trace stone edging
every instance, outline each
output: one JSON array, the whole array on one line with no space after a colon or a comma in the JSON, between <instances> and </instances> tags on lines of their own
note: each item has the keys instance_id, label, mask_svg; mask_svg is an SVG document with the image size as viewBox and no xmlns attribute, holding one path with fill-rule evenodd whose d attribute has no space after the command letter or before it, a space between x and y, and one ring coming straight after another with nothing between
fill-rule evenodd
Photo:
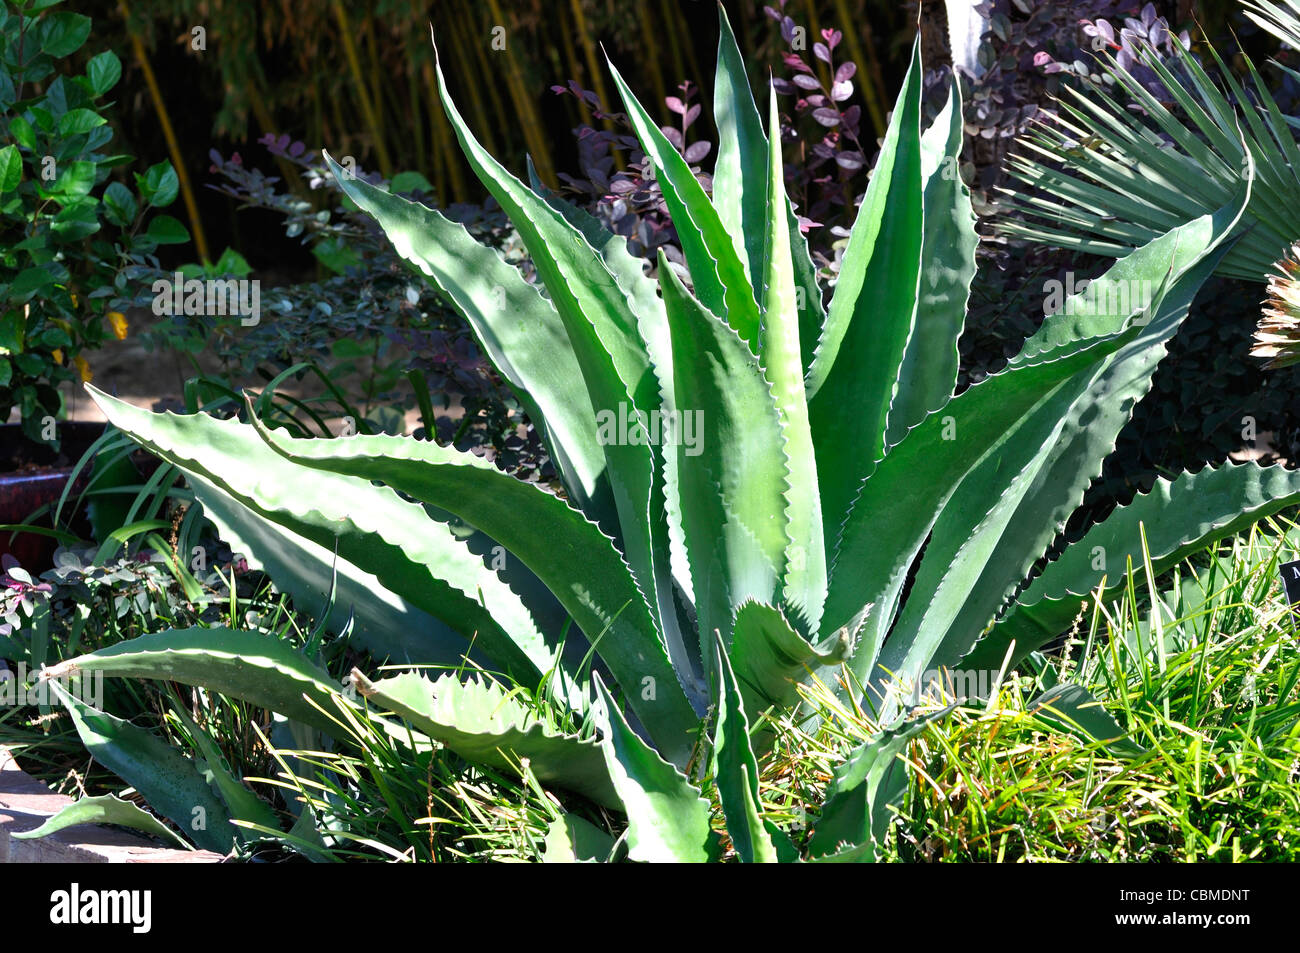
<instances>
[{"instance_id":1,"label":"stone edging","mask_svg":"<svg viewBox=\"0 0 1300 953\"><path fill-rule=\"evenodd\" d=\"M222 856L210 851L189 851L158 846L151 839L127 831L86 824L69 827L41 839L29 840L14 839L9 835L38 828L46 819L73 802L72 798L54 793L46 785L23 772L5 747L0 746L0 863L214 863L223 861Z\"/></svg>"}]
</instances>

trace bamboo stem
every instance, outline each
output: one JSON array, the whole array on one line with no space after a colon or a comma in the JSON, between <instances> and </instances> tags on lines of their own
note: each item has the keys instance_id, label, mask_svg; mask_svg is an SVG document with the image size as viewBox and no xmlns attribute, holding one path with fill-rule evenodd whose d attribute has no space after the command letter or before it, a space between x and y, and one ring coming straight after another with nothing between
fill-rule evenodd
<instances>
[{"instance_id":1,"label":"bamboo stem","mask_svg":"<svg viewBox=\"0 0 1300 953\"><path fill-rule=\"evenodd\" d=\"M518 51L512 55L507 51L510 65L506 72L507 82L511 89L511 97L518 109L526 142L539 178L552 189L558 184L554 174L554 165L549 143L527 83L520 70ZM496 23L504 26L505 20L497 0L488 0L488 8Z\"/></svg>"},{"instance_id":2,"label":"bamboo stem","mask_svg":"<svg viewBox=\"0 0 1300 953\"><path fill-rule=\"evenodd\" d=\"M472 107L475 114L476 134L488 150L495 155L499 154L493 131L492 115L485 104L479 83L472 81L465 84L468 88ZM463 16L457 16L452 19L452 29L455 47L462 56L472 41L469 28Z\"/></svg>"},{"instance_id":3,"label":"bamboo stem","mask_svg":"<svg viewBox=\"0 0 1300 953\"><path fill-rule=\"evenodd\" d=\"M614 109L615 105L610 99L598 61L595 44L582 7L582 0L570 0L570 8L574 18L574 25L582 46L593 90L597 95L606 109ZM607 118L602 122L607 131L616 131L613 122Z\"/></svg>"},{"instance_id":4,"label":"bamboo stem","mask_svg":"<svg viewBox=\"0 0 1300 953\"><path fill-rule=\"evenodd\" d=\"M207 264L211 260L208 245L187 169L159 86L141 39L131 27L129 11L126 0L119 0L119 9L132 44L133 52L142 71L177 175L179 188L189 219L196 249L203 263Z\"/></svg>"},{"instance_id":5,"label":"bamboo stem","mask_svg":"<svg viewBox=\"0 0 1300 953\"><path fill-rule=\"evenodd\" d=\"M858 86L862 93L865 105L873 127L875 137L883 137L886 131L885 113L881 101L881 92L883 85L879 64L875 56L872 32L866 19L862 17L853 17L848 8L847 0L834 0L836 14L841 23L850 54L859 67L869 71L869 78L860 76ZM856 30L850 29L849 24L860 23L867 43L872 50L869 59Z\"/></svg>"},{"instance_id":6,"label":"bamboo stem","mask_svg":"<svg viewBox=\"0 0 1300 953\"><path fill-rule=\"evenodd\" d=\"M392 166L373 105L371 101L352 36L352 30L345 10L341 0L332 0L332 8L339 27L340 37L364 118L369 130L373 147L378 158L381 173L387 178L391 178Z\"/></svg>"}]
</instances>

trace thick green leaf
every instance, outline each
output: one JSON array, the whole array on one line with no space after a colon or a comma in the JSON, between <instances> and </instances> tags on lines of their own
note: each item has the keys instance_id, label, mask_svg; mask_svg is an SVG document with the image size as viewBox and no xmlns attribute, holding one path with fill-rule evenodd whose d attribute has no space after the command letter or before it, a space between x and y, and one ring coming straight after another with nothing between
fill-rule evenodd
<instances>
[{"instance_id":1,"label":"thick green leaf","mask_svg":"<svg viewBox=\"0 0 1300 953\"><path fill-rule=\"evenodd\" d=\"M725 320L753 349L757 348L759 313L757 297L732 237L686 160L679 154L626 85L618 71L610 64L611 71L642 149L652 162L670 215L677 228L677 233L697 297L708 310Z\"/></svg>"},{"instance_id":2,"label":"thick green leaf","mask_svg":"<svg viewBox=\"0 0 1300 953\"><path fill-rule=\"evenodd\" d=\"M517 594L459 540L448 526L429 517L422 507L363 479L316 472L314 480L301 480L301 470L265 444L252 427L203 415L151 414L88 387L89 392L112 422L138 442L186 472L198 475L255 513L380 578L391 591L449 625L521 681L534 684L557 663L559 633L540 633L532 615Z\"/></svg>"},{"instance_id":3,"label":"thick green leaf","mask_svg":"<svg viewBox=\"0 0 1300 953\"><path fill-rule=\"evenodd\" d=\"M1150 493L1138 495L1131 504L1118 508L1045 567L1017 599L1005 617L963 662L963 667L987 667L1001 662L1014 638L1013 663L1069 628L1083 598L1106 578L1108 585L1102 599L1113 598L1125 584L1126 567L1131 558L1138 565L1142 558L1140 528L1144 526L1153 570L1162 574L1193 553L1241 531L1265 517L1300 502L1300 473L1279 466L1265 467L1249 463L1181 474L1172 481L1160 478Z\"/></svg>"},{"instance_id":4,"label":"thick green leaf","mask_svg":"<svg viewBox=\"0 0 1300 953\"><path fill-rule=\"evenodd\" d=\"M628 817L627 842L631 860L648 862L706 862L717 858L717 839L710 827L710 804L678 769L664 760L633 731L599 677L594 675L598 698L594 711L601 738L600 745L614 788Z\"/></svg>"},{"instance_id":5,"label":"thick green leaf","mask_svg":"<svg viewBox=\"0 0 1300 953\"><path fill-rule=\"evenodd\" d=\"M1133 341L1101 361L1091 373L1074 378L1018 422L997 457L989 457L968 474L935 525L910 599L881 658L881 668L913 680L925 670L952 666L968 653L1005 600L1014 592L1080 503L1130 415L1133 404L1145 395L1155 369L1201 285L1221 259L1221 248L1175 281L1152 320Z\"/></svg>"},{"instance_id":6,"label":"thick green leaf","mask_svg":"<svg viewBox=\"0 0 1300 953\"><path fill-rule=\"evenodd\" d=\"M340 633L350 626L352 643L372 653L378 661L456 665L466 656L465 639L440 621L391 591L376 577L318 545L262 517L207 481L190 473L187 479L206 515L234 553L242 554L251 568L266 571L280 591L290 594L296 607L321 621L329 631ZM477 649L470 654L480 665L491 664Z\"/></svg>"},{"instance_id":7,"label":"thick green leaf","mask_svg":"<svg viewBox=\"0 0 1300 953\"><path fill-rule=\"evenodd\" d=\"M201 847L224 854L231 850L239 835L226 807L195 764L161 738L148 731L86 704L63 688L57 681L51 681L51 689L70 714L81 741L90 755L142 794L149 805L173 822Z\"/></svg>"},{"instance_id":8,"label":"thick green leaf","mask_svg":"<svg viewBox=\"0 0 1300 953\"><path fill-rule=\"evenodd\" d=\"M921 63L918 39L878 160L852 229L818 349L808 376L811 428L815 445L822 450L818 458L818 482L824 514L846 514L864 476L885 452L888 417L899 387L899 374L915 318L923 237L920 124ZM827 528L828 551L836 538L834 521Z\"/></svg>"},{"instance_id":9,"label":"thick green leaf","mask_svg":"<svg viewBox=\"0 0 1300 953\"><path fill-rule=\"evenodd\" d=\"M666 514L652 509L656 473L653 448L635 436L610 435L609 428L636 411L651 412L660 408L660 383L651 365L639 329L639 317L629 304L628 295L583 234L558 211L512 176L474 139L450 99L439 67L438 72L444 107L472 169L505 210L521 236L565 326L591 398L618 515L621 547L648 607L657 614L660 604L655 568L668 555ZM679 671L684 689L693 696L697 693L688 672Z\"/></svg>"},{"instance_id":10,"label":"thick green leaf","mask_svg":"<svg viewBox=\"0 0 1300 953\"><path fill-rule=\"evenodd\" d=\"M768 213L768 141L749 84L743 60L724 7L719 3L719 37L714 87L713 115L718 132L718 143L713 176L713 203L722 226L735 242L751 284L757 288L758 276L764 274L764 238Z\"/></svg>"},{"instance_id":11,"label":"thick green leaf","mask_svg":"<svg viewBox=\"0 0 1300 953\"><path fill-rule=\"evenodd\" d=\"M1075 375L1083 372L1138 334L1136 327L1110 340L1103 340L1056 362L1015 366L975 384L920 424L874 468L846 517L832 573L824 626L838 631L867 610L849 666L860 683L865 684L880 651L883 636L892 623L907 573L939 516L965 475L983 460L993 459L1023 417L1045 404ZM917 473L943 475L944 479L917 480Z\"/></svg>"},{"instance_id":12,"label":"thick green leaf","mask_svg":"<svg viewBox=\"0 0 1300 953\"><path fill-rule=\"evenodd\" d=\"M577 815L566 813L551 822L548 827L541 859L543 863L564 863L605 862L610 859L616 842L609 834Z\"/></svg>"},{"instance_id":13,"label":"thick green leaf","mask_svg":"<svg viewBox=\"0 0 1300 953\"><path fill-rule=\"evenodd\" d=\"M737 681L721 639L715 635L715 667L718 678L718 688L712 758L712 770L732 841L742 862L775 863L778 856L761 811L757 761L749 737L749 727Z\"/></svg>"},{"instance_id":14,"label":"thick green leaf","mask_svg":"<svg viewBox=\"0 0 1300 953\"><path fill-rule=\"evenodd\" d=\"M229 811L240 838L246 844L253 843L264 835L234 822L244 821L270 831L278 831L280 827L276 813L232 773L214 739L206 730L195 725L183 708L173 707L173 714L184 722L207 768L203 772L205 779L216 788Z\"/></svg>"},{"instance_id":15,"label":"thick green leaf","mask_svg":"<svg viewBox=\"0 0 1300 953\"><path fill-rule=\"evenodd\" d=\"M434 682L419 673L407 673L372 682L356 669L351 674L360 694L407 720L416 728L468 760L518 774L518 761L526 760L533 775L543 783L579 793L615 810L622 807L598 743L558 731L496 683L471 677L464 681L455 673L444 674Z\"/></svg>"},{"instance_id":16,"label":"thick green leaf","mask_svg":"<svg viewBox=\"0 0 1300 953\"><path fill-rule=\"evenodd\" d=\"M784 497L785 532L788 539L782 572L783 598L792 611L793 621L810 635L817 632L825 602L827 579L826 556L817 467L809 421L800 344L799 314L791 252L789 223L785 208L785 193L776 91L771 88L769 112L770 141L768 175L768 216L764 254L766 266L761 293L762 319L759 334L759 356L780 419L788 476Z\"/></svg>"},{"instance_id":17,"label":"thick green leaf","mask_svg":"<svg viewBox=\"0 0 1300 953\"><path fill-rule=\"evenodd\" d=\"M660 427L658 441L650 441L653 471L663 477L652 482L648 509L651 516L649 537L654 597L649 606L663 636L665 649L698 712L703 710L707 699L698 640L681 610L676 586L693 603L693 593L682 521L676 449L667 445ZM615 235L593 216L549 192L540 184L530 161L529 168L532 187L576 228L600 255L613 278L626 295L659 388L658 401L654 408L638 404L639 409L651 413L657 408L660 421L683 419L677 412L673 368L674 362L668 320L657 282L645 275L645 260L629 253L625 237ZM644 392L637 400L652 399L653 395Z\"/></svg>"},{"instance_id":18,"label":"thick green leaf","mask_svg":"<svg viewBox=\"0 0 1300 953\"><path fill-rule=\"evenodd\" d=\"M535 425L539 427L571 498L590 516L610 529L614 523L614 504L605 476L604 452L598 444L591 401L563 323L553 305L512 266L505 262L498 251L476 242L462 226L445 218L441 213L382 190L348 174L326 154L326 161L345 193L379 223L399 254L418 268L470 324L490 360L515 391Z\"/></svg>"},{"instance_id":19,"label":"thick green leaf","mask_svg":"<svg viewBox=\"0 0 1300 953\"><path fill-rule=\"evenodd\" d=\"M76 673L101 672L107 676L165 680L198 687L241 699L259 707L283 714L332 735L338 727L320 708L329 713L340 690L325 672L307 660L302 654L280 638L256 632L213 627L170 630L143 635L62 662L44 671L44 677L53 679Z\"/></svg>"},{"instance_id":20,"label":"thick green leaf","mask_svg":"<svg viewBox=\"0 0 1300 953\"><path fill-rule=\"evenodd\" d=\"M921 138L921 174L923 182L923 214L922 269L917 301L915 323L906 347L899 376L899 389L888 419L887 445L898 444L905 432L950 398L958 378L958 342L964 325L969 292L976 268L975 252L978 241L969 190L960 177L959 162L964 138L960 84L954 75L947 104Z\"/></svg>"},{"instance_id":21,"label":"thick green leaf","mask_svg":"<svg viewBox=\"0 0 1300 953\"><path fill-rule=\"evenodd\" d=\"M383 435L357 436L336 440L294 439L269 431L254 417L254 427L270 447L290 461L305 467L382 483L413 498L446 509L493 538L531 569L558 599L591 642L599 639L596 649L626 691L644 724L664 750L685 753L696 716L680 690L646 606L620 554L599 528L559 498L537 486L516 480L474 455L426 441ZM641 686L646 676L654 679L657 689L653 700L641 700Z\"/></svg>"},{"instance_id":22,"label":"thick green leaf","mask_svg":"<svg viewBox=\"0 0 1300 953\"><path fill-rule=\"evenodd\" d=\"M721 224L732 237L751 284L759 291L759 277L767 271L764 248L768 214L767 193L768 140L746 76L745 65L724 7L719 3L719 37L713 108L718 144L713 176L712 200ZM820 285L794 211L783 192L781 200L786 206L800 317L800 340L805 372L810 366L825 318Z\"/></svg>"},{"instance_id":23,"label":"thick green leaf","mask_svg":"<svg viewBox=\"0 0 1300 953\"><path fill-rule=\"evenodd\" d=\"M94 797L84 796L63 808L34 830L8 835L16 839L39 839L69 827L84 824L110 824L141 831L187 850L194 849L168 827L133 802L122 799L111 793Z\"/></svg>"},{"instance_id":24,"label":"thick green leaf","mask_svg":"<svg viewBox=\"0 0 1300 953\"><path fill-rule=\"evenodd\" d=\"M741 605L736 614L734 639L729 652L730 663L736 673L745 707L751 711L763 711L770 707L785 708L797 699L796 684L806 680L810 674L842 662L852 654L860 619L836 632L818 645L813 645L797 632L776 607L750 600Z\"/></svg>"},{"instance_id":25,"label":"thick green leaf","mask_svg":"<svg viewBox=\"0 0 1300 953\"><path fill-rule=\"evenodd\" d=\"M754 355L737 334L695 300L661 257L659 276L670 320L677 402L699 426L696 447L682 441L676 449L681 505L702 647L711 644L714 630L729 636L734 609L748 599L772 602L788 539L777 517L785 509L786 462L781 452L781 424L770 388Z\"/></svg>"}]
</instances>

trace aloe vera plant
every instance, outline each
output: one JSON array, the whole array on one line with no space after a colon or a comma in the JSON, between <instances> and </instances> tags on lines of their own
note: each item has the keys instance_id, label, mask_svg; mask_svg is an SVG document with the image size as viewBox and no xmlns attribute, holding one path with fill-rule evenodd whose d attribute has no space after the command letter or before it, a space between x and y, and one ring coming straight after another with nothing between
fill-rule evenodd
<instances>
[{"instance_id":1,"label":"aloe vera plant","mask_svg":"<svg viewBox=\"0 0 1300 953\"><path fill-rule=\"evenodd\" d=\"M251 422L146 412L92 390L114 425L188 474L198 499L254 565L267 566L304 605L323 606L332 567L361 645L392 661L456 665L469 647L521 684L540 684L567 728L549 725L486 681L408 674L357 683L366 698L467 757L507 764L524 757L539 777L627 811L632 859L708 860L719 851L700 779L713 778L735 850L744 860L871 858L889 820L887 805L902 783L897 753L922 724L896 686L922 683L939 669L1006 668L1068 627L1080 593L1118 582L1144 523L1156 572L1254 518L1300 500L1300 476L1247 464L1176 479L1092 529L1085 559L1067 553L1023 588L1097 474L1203 281L1221 261L1249 195L1249 180L1225 207L1187 222L1133 250L1031 337L1005 370L956 395L957 355L977 242L968 194L956 171L962 131L959 86L930 128L921 128L921 60L915 51L827 308L784 189L775 97L765 128L724 16L713 107L721 138L711 196L614 71L614 77L680 234L690 284L661 259L656 280L595 220L536 185L527 187L481 148L442 87L445 111L475 172L517 226L542 287L434 210L396 197L332 167L352 201L376 218L399 251L460 310L543 434L564 485L563 497L507 476L471 454L394 435L299 440ZM797 704L797 682L813 675L874 707L882 732L844 763L802 851L764 819L757 776L758 712ZM166 634L64 663L66 669L167 677L241 693L232 656L250 665L260 705L288 663L262 664L246 635L214 632L206 651L191 634L173 651ZM594 856L592 832L567 819L554 828L547 849ZM286 675L282 695L300 700L301 688ZM1157 288L1150 301L1126 293L1137 286Z\"/></svg>"}]
</instances>

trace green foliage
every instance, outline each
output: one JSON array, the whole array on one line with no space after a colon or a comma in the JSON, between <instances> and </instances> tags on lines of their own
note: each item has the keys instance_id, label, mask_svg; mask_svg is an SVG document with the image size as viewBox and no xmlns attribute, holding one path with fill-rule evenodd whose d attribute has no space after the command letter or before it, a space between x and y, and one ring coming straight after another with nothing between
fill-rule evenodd
<instances>
[{"instance_id":1,"label":"green foliage","mask_svg":"<svg viewBox=\"0 0 1300 953\"><path fill-rule=\"evenodd\" d=\"M89 380L92 373L81 352L95 347L104 339L106 319L120 336L127 332L119 309L129 299L123 265L151 256L159 245L189 241L184 227L171 216L151 214L175 201L178 183L175 171L166 161L134 175L134 189L120 181L109 181L112 170L131 158L106 152L114 135L102 114L104 98L120 78L121 64L110 50L89 58L82 73L69 69L66 61L81 49L90 34L91 19L78 13L7 1L0 9L0 233L6 237L0 245L0 422L17 407L25 433L32 441L48 438L45 417L58 417L62 402L56 387L64 380Z\"/></svg>"},{"instance_id":2,"label":"green foliage","mask_svg":"<svg viewBox=\"0 0 1300 953\"><path fill-rule=\"evenodd\" d=\"M455 448L384 435L305 440L264 424L144 412L91 389L116 426L191 476L197 500L244 508L254 559L277 540L334 557L377 582L371 598L402 600L461 636L455 649L388 632L393 662L459 667L470 644L517 684L542 684L557 732L512 709L487 713L482 683L455 678L370 685L374 697L423 732L499 767L481 748L499 738L523 776L588 775L598 745L610 788L628 816L627 850L634 860L707 860L718 856L702 782L711 769L738 852L755 861L798 854L761 815L753 773L768 738L749 729L745 709L784 712L799 704L799 682L843 663L842 696L873 709L879 728L843 765L805 852L808 860L875 857L902 779L894 756L923 726L906 694L992 644L994 672L1054 638L1059 630L1022 633L1013 646L999 625L1019 612L1016 596L1083 498L1206 277L1220 264L1251 191L1140 246L1098 281L1101 287L1144 282L1158 290L1150 301L1127 295L1074 300L1030 339L1006 370L954 396L956 346L973 266L974 236L968 196L956 176L958 86L940 127L921 130L919 45L821 327L800 310L794 231L784 194L773 106L764 161L740 162L742 205L764 195L762 250L735 234L623 88L677 223L692 287L661 260L657 289L618 238L553 196L525 187L474 139L442 86L445 109L473 169L516 225L546 296L436 213L329 166L351 198L379 221L399 251L452 297L530 411L560 467L566 497L514 480ZM1300 476L1250 467L1224 471L1223 501L1261 500L1257 515L1279 509L1300 493ZM1160 519L1188 531L1175 548L1203 545L1232 531L1222 521L1198 519L1197 494L1172 499ZM758 121L741 77L732 74L714 111ZM220 676L220 690L266 705L274 667L248 681ZM199 664L220 669L224 650L163 633ZM172 665L140 654L130 676L174 677ZM946 248L940 267L926 268L938 242ZM735 71L738 57L723 52L718 69ZM104 666L99 652L70 666ZM946 356L926 367L921 348ZM594 719L595 742L579 733Z\"/></svg>"},{"instance_id":3,"label":"green foliage","mask_svg":"<svg viewBox=\"0 0 1300 953\"><path fill-rule=\"evenodd\" d=\"M1296 629L1279 578L1278 563L1296 559L1299 537L1293 522L1267 520L1207 553L1199 553L1165 575L1148 575L1139 552L1134 582L1115 597L1089 602L1062 651L1051 658L1033 656L980 707L964 708L925 729L912 745L907 790L898 803L899 826L886 854L889 859L929 862L1199 862L1294 861L1300 854L1300 808L1293 769L1300 747L1296 730L1297 678ZM1118 724L1142 753L1118 753L1100 740L1045 731L1060 721L1039 709L1042 691L1056 685L1086 689L1106 706L1091 712ZM854 724L852 713L827 711L826 735L836 732L835 747L851 743L871 730Z\"/></svg>"},{"instance_id":4,"label":"green foliage","mask_svg":"<svg viewBox=\"0 0 1300 953\"><path fill-rule=\"evenodd\" d=\"M1002 223L1006 233L1110 257L1119 257L1167 230L1222 206L1238 193L1242 180L1252 179L1252 197L1239 225L1239 238L1218 267L1218 274L1262 282L1297 237L1290 211L1300 202L1299 153L1293 129L1299 120L1283 113L1248 55L1238 52L1247 76L1239 80L1212 46L1207 47L1216 76L1191 52L1180 47L1168 59L1144 39L1126 65L1109 56L1101 68L1113 91L1094 81L1069 90L1056 120L1040 123L1025 141L1024 154L1011 158L1010 172L1023 186L1007 198L1007 210L1021 214ZM1250 17L1285 41L1300 38L1297 4L1245 3ZM1155 79L1145 83L1140 73Z\"/></svg>"}]
</instances>

